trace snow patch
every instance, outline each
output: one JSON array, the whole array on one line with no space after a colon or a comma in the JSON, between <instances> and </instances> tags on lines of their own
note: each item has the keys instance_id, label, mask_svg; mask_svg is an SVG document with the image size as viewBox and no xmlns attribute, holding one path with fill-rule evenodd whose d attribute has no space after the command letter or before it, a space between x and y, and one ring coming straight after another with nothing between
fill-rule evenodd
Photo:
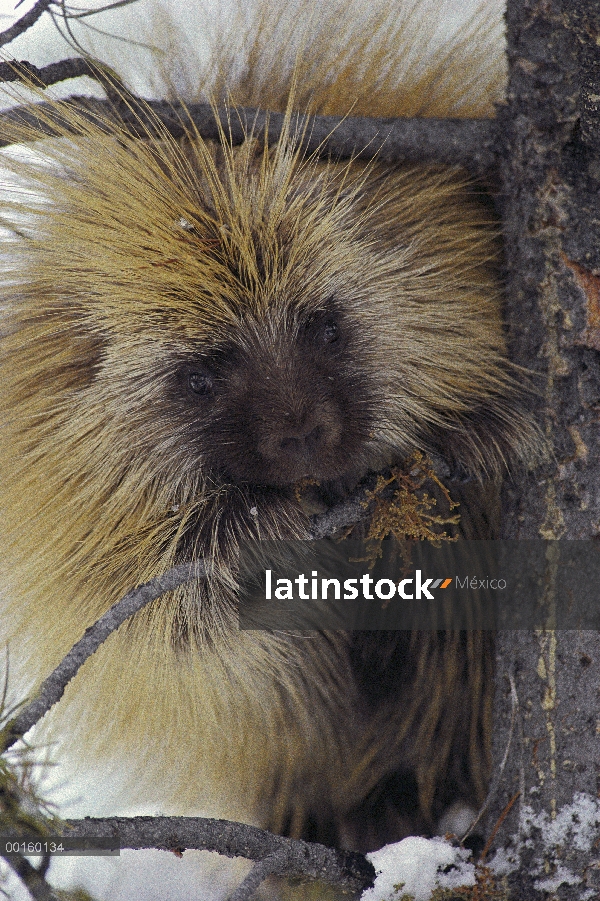
<instances>
[{"instance_id":1,"label":"snow patch","mask_svg":"<svg viewBox=\"0 0 600 901\"><path fill-rule=\"evenodd\" d=\"M582 877L565 867L556 851L566 847L586 854L590 852L600 833L600 800L585 793L579 793L574 796L573 802L561 808L553 820L546 811L535 813L532 807L524 804L520 818L520 845L511 849L499 849L489 864L495 875L502 876L518 871L520 866L520 848L541 849L543 856L530 864L531 872L538 877L534 887L539 891L554 893L562 885L579 885ZM595 897L595 893L585 890L581 896L581 901ZM554 873L548 874L547 869L548 863L554 864Z\"/></svg>"},{"instance_id":2,"label":"snow patch","mask_svg":"<svg viewBox=\"0 0 600 901\"><path fill-rule=\"evenodd\" d=\"M572 804L563 806L553 820L546 812L534 813L532 808L527 805L523 807L521 815L521 832L526 838L526 847L534 847L530 837L533 829L541 830L543 846L549 850L557 846L568 844L577 850L584 852L590 851L599 834L600 826L600 800L584 793L579 793L574 796Z\"/></svg>"},{"instance_id":3,"label":"snow patch","mask_svg":"<svg viewBox=\"0 0 600 901\"><path fill-rule=\"evenodd\" d=\"M455 847L440 837L429 839L418 837L409 837L400 842L386 846L378 851L367 855L377 874L374 886L362 894L361 901L398 901L406 895L416 901L427 901L436 888L454 889L475 884L475 867L466 861L470 854L467 850Z\"/></svg>"}]
</instances>

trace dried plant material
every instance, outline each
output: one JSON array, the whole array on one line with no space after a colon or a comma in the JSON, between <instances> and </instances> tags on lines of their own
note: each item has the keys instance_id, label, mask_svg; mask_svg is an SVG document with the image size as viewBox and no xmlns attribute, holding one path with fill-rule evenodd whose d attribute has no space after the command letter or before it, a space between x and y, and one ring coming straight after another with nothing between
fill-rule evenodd
<instances>
[{"instance_id":1,"label":"dried plant material","mask_svg":"<svg viewBox=\"0 0 600 901\"><path fill-rule=\"evenodd\" d=\"M451 512L460 505L452 499L448 490L436 474L430 458L416 450L401 466L394 467L388 476L379 474L374 490L367 492L365 503L374 505L366 536L367 560L370 567L382 554L381 542L387 538L393 536L398 542L427 540L436 543L456 540L455 527L459 526L460 516ZM447 504L448 513L439 512L439 498ZM440 495L437 499L430 492L437 488Z\"/></svg>"}]
</instances>

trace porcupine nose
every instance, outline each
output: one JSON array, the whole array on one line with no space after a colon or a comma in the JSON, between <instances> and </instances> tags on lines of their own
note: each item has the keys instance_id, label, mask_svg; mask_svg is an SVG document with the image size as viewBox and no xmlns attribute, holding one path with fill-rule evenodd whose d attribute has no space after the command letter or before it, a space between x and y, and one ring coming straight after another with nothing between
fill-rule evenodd
<instances>
[{"instance_id":1,"label":"porcupine nose","mask_svg":"<svg viewBox=\"0 0 600 901\"><path fill-rule=\"evenodd\" d=\"M289 411L266 424L259 444L259 452L274 470L285 476L286 482L310 476L320 469L334 435L324 408L318 404L302 413L291 414Z\"/></svg>"},{"instance_id":2,"label":"porcupine nose","mask_svg":"<svg viewBox=\"0 0 600 901\"><path fill-rule=\"evenodd\" d=\"M280 452L293 457L311 456L319 451L319 447L323 444L325 430L323 426L319 424L313 428L305 429L299 429L296 434L290 434L280 439L279 446Z\"/></svg>"}]
</instances>

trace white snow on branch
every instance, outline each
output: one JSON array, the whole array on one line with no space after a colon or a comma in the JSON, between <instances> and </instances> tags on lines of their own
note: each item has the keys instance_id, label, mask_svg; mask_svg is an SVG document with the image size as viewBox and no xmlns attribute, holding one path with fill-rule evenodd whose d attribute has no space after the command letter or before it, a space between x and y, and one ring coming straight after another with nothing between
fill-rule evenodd
<instances>
[{"instance_id":1,"label":"white snow on branch","mask_svg":"<svg viewBox=\"0 0 600 901\"><path fill-rule=\"evenodd\" d=\"M400 842L386 846L378 851L367 855L378 874L374 886L362 894L361 901L396 901L407 895L417 901L427 901L436 888L453 889L475 885L475 866L467 861L470 851L453 846L443 838L409 837Z\"/></svg>"}]
</instances>

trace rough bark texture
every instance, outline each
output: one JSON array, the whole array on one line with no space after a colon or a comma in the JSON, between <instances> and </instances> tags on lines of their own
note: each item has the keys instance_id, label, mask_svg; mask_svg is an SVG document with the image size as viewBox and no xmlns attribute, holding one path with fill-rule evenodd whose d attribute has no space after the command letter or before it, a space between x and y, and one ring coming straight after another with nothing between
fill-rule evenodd
<instances>
[{"instance_id":1,"label":"rough bark texture","mask_svg":"<svg viewBox=\"0 0 600 901\"><path fill-rule=\"evenodd\" d=\"M501 132L505 139L502 169L508 279L508 318L514 360L538 372L539 420L551 446L547 465L525 479L507 486L504 495L504 538L589 539L600 535L600 222L600 142L599 138L600 4L595 0L509 0L507 13L510 78L507 106L501 111ZM498 644L498 687L494 756L497 769L508 744L514 692L511 700L509 673L518 699L511 750L503 780L490 807L486 831L490 835L512 797L521 794L496 834L495 847L520 847L521 867L509 878L510 898L582 899L600 897L600 851L593 839L583 851L574 837L579 824L571 818L571 829L558 829L578 792L585 792L591 810L598 809L600 766L600 636L595 632L501 632ZM549 544L546 597L549 613L553 599L553 548ZM528 805L536 818L534 826L527 826Z\"/></svg>"}]
</instances>

